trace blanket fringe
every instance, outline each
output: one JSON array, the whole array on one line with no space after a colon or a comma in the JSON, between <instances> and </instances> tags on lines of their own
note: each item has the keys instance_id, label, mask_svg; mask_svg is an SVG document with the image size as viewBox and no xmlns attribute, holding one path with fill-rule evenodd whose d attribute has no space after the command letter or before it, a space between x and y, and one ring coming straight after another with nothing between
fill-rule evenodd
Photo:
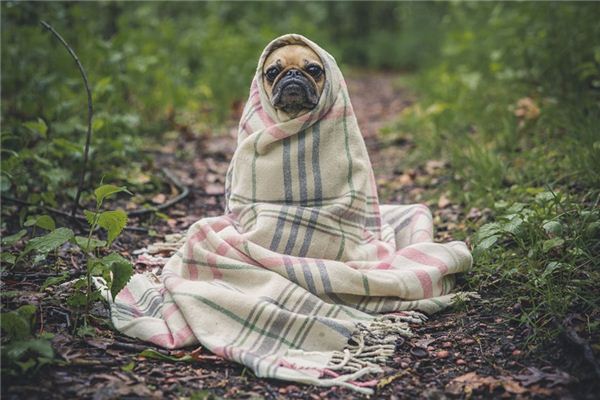
<instances>
[{"instance_id":1,"label":"blanket fringe","mask_svg":"<svg viewBox=\"0 0 600 400\"><path fill-rule=\"evenodd\" d=\"M324 386L335 385L344 386L365 394L373 394L373 389L366 387L376 385L377 380L363 383L355 381L368 373L382 372L381 365L385 364L395 352L396 342L399 337L413 337L408 323L420 324L428 319L424 314L414 311L405 311L405 312L383 315L376 318L367 325L358 324L358 328L343 351L335 351L325 370L337 376L331 379L321 379L320 381ZM344 374L339 376L336 370Z\"/></svg>"}]
</instances>

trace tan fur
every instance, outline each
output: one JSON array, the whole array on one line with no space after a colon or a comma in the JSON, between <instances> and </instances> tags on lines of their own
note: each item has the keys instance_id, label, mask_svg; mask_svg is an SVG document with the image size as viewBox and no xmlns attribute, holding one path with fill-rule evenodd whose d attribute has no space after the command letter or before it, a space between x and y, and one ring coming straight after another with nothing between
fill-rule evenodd
<instances>
[{"instance_id":1,"label":"tan fur","mask_svg":"<svg viewBox=\"0 0 600 400\"><path fill-rule=\"evenodd\" d=\"M265 61L263 69L263 81L265 89L270 99L272 98L272 92L273 88L285 73L289 70L293 68L299 69L311 81L315 84L319 96L321 95L326 77L324 73L319 79L315 80L310 74L306 72L306 68L312 64L316 64L323 69L323 65L319 56L311 49L303 45L293 44L278 48L271 53ZM272 66L279 66L282 70L273 82L269 82L264 75Z\"/></svg>"}]
</instances>

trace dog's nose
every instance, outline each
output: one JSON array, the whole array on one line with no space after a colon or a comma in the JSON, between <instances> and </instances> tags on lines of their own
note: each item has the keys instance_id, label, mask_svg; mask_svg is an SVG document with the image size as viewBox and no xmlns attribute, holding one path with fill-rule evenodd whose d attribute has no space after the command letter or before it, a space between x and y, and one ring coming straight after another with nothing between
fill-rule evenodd
<instances>
[{"instance_id":1,"label":"dog's nose","mask_svg":"<svg viewBox=\"0 0 600 400\"><path fill-rule=\"evenodd\" d=\"M291 69L287 71L285 75L287 77L299 77L301 76L301 72L299 70L295 69Z\"/></svg>"}]
</instances>

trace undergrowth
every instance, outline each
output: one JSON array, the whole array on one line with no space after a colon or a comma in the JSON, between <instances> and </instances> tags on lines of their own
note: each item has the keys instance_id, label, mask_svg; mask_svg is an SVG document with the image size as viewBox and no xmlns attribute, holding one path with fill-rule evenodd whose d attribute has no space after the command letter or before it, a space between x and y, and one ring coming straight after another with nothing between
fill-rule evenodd
<instances>
[{"instance_id":1,"label":"undergrowth","mask_svg":"<svg viewBox=\"0 0 600 400\"><path fill-rule=\"evenodd\" d=\"M531 328L533 344L547 343L565 329L562 322L567 316L579 314L585 322L586 336L598 337L600 326L594 321L600 308L600 293L598 289L600 258L599 225L600 165L600 26L596 22L600 15L597 5L548 3L544 5L499 3L477 4L450 4L449 11L440 28L445 34L438 60L417 74L403 78L401 85L411 87L419 98L386 133L392 138L404 138L416 143L411 162L420 163L433 158L441 158L448 162L447 178L438 190L468 208L492 209L492 221L476 228L471 240L474 247L475 263L467 284L482 293L493 291L497 305L514 306L519 321Z\"/></svg>"}]
</instances>

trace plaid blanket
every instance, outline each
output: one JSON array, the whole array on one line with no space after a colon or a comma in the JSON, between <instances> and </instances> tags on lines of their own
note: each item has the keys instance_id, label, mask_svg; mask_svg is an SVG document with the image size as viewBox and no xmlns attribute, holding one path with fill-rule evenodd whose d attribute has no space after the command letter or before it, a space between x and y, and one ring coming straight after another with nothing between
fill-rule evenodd
<instances>
[{"instance_id":1,"label":"plaid blanket","mask_svg":"<svg viewBox=\"0 0 600 400\"><path fill-rule=\"evenodd\" d=\"M159 278L136 274L111 305L113 323L122 333L171 349L199 343L216 354L250 367L256 375L326 386L341 385L369 394L376 380L361 377L377 371L394 352L394 343L400 335L410 335L409 323L420 323L426 318L419 312L432 313L449 306L457 295L450 294L456 273L469 269L473 259L463 242L432 243L432 216L425 205L380 205L370 161L351 104L344 79L333 57L310 40L292 33L272 41L262 53L239 126L238 145L226 177L227 209L222 217L201 219L189 228L183 246L169 259ZM289 43L303 43L313 48L323 61L326 81L318 106L310 112L288 121L271 106L263 87L262 65L270 50Z\"/></svg>"}]
</instances>

